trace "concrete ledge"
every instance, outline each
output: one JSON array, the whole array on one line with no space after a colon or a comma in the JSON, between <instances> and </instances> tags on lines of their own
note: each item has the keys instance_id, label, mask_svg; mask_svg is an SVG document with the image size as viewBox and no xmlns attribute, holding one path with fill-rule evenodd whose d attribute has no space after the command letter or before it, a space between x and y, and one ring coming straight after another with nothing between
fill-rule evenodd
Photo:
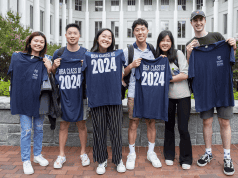
<instances>
[{"instance_id":1,"label":"concrete ledge","mask_svg":"<svg viewBox=\"0 0 238 178\"><path fill-rule=\"evenodd\" d=\"M19 115L11 115L10 106L10 97L0 97L0 145L20 145L20 136L21 128L20 126ZM189 123L189 129L191 140L193 145L204 145L203 132L202 121L199 116L199 114L195 110L195 101L191 99L191 113ZM56 122L56 129L51 131L49 121L46 115L44 123L44 127L43 146L56 146L59 144L59 140L58 136L59 134L60 122ZM123 114L124 116L122 124L122 142L124 146L128 146L128 131L129 121L127 109L127 102L126 98L123 102ZM148 141L146 129L147 129L145 121L142 119L140 122L137 132L136 146L147 146ZM232 140L231 141L232 144L238 144L238 106L238 101L235 101L234 113L234 117L231 121ZM68 139L66 145L69 146L80 146L80 141L78 137L78 131L77 127L75 123L71 123L69 129ZM163 146L164 140L164 121L158 120L156 122L156 128L157 132L156 137L156 146ZM220 128L217 117L217 115L215 112L213 123L213 144L222 144L220 133ZM87 146L93 146L93 135L92 122L90 116L86 122L88 133L87 142ZM175 129L175 141L177 147L180 140L177 123L176 122ZM108 132L107 142L108 146L111 146L109 133Z\"/></svg>"}]
</instances>

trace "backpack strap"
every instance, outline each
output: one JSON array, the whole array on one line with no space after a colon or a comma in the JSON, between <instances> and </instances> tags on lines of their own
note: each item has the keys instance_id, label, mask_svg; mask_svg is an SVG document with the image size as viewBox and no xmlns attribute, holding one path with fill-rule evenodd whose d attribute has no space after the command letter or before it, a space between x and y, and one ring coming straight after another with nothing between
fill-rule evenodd
<instances>
[{"instance_id":1,"label":"backpack strap","mask_svg":"<svg viewBox=\"0 0 238 178\"><path fill-rule=\"evenodd\" d=\"M148 44L150 49L152 52L155 58L156 55L156 52L153 45L149 43L146 44Z\"/></svg>"},{"instance_id":2,"label":"backpack strap","mask_svg":"<svg viewBox=\"0 0 238 178\"><path fill-rule=\"evenodd\" d=\"M64 52L64 51L66 47L62 47L58 50L57 54L58 58L60 58ZM53 61L54 63L54 59L52 59Z\"/></svg>"},{"instance_id":3,"label":"backpack strap","mask_svg":"<svg viewBox=\"0 0 238 178\"><path fill-rule=\"evenodd\" d=\"M128 48L128 65L132 63L133 61L134 53L134 49L133 45L129 45Z\"/></svg>"}]
</instances>

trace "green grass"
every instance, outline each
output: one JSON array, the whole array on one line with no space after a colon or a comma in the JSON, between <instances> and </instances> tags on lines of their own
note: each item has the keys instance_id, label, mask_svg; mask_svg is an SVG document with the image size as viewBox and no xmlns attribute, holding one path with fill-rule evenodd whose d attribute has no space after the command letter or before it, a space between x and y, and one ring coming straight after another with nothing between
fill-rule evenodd
<instances>
[{"instance_id":1,"label":"green grass","mask_svg":"<svg viewBox=\"0 0 238 178\"><path fill-rule=\"evenodd\" d=\"M10 84L10 81L6 82L5 82L1 80L0 81L0 96L10 96L9 88Z\"/></svg>"}]
</instances>

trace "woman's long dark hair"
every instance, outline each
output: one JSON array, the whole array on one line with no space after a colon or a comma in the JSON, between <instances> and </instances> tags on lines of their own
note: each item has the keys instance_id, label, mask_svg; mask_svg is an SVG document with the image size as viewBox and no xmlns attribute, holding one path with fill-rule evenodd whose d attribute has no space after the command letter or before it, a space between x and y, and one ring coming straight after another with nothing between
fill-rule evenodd
<instances>
[{"instance_id":1,"label":"woman's long dark hair","mask_svg":"<svg viewBox=\"0 0 238 178\"><path fill-rule=\"evenodd\" d=\"M93 47L91 48L91 52L99 52L99 48L98 39L102 32L106 30L110 31L112 36L112 42L110 46L108 47L107 52L113 52L114 50L115 42L115 38L113 33L110 29L106 28L103 28L99 30L94 39Z\"/></svg>"},{"instance_id":2,"label":"woman's long dark hair","mask_svg":"<svg viewBox=\"0 0 238 178\"><path fill-rule=\"evenodd\" d=\"M47 47L47 41L45 35L41 32L33 32L28 38L26 41L26 44L24 49L23 52L28 54L31 55L32 49L30 44L32 40L35 36L41 36L43 37L45 41L44 48L40 51L39 55L40 57L44 57L45 53L46 55Z\"/></svg>"},{"instance_id":3,"label":"woman's long dark hair","mask_svg":"<svg viewBox=\"0 0 238 178\"><path fill-rule=\"evenodd\" d=\"M167 30L162 31L159 35L157 40L156 53L156 58L160 56L160 55L164 53L163 52L160 48L159 45L160 43L164 38L165 37L168 35L170 39L172 44L171 43L171 47L167 52L167 58L168 58L170 63L174 62L177 57L177 56L174 44L174 39L172 34L171 31Z\"/></svg>"}]
</instances>

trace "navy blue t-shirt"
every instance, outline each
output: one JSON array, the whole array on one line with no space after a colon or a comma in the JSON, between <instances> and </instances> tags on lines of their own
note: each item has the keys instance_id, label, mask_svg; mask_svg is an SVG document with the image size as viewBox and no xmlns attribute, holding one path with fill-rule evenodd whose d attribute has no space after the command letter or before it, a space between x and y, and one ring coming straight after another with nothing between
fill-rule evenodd
<instances>
[{"instance_id":1,"label":"navy blue t-shirt","mask_svg":"<svg viewBox=\"0 0 238 178\"><path fill-rule=\"evenodd\" d=\"M47 71L42 60L42 57L36 57L29 55L25 53L20 52L18 53L13 53L11 59L11 63L7 74L11 74L11 89L10 94L11 100L10 102L11 114L15 115L16 114L26 115L32 117L39 117L39 113L40 101L39 99L41 90L41 86L43 79L43 75L47 75Z\"/></svg>"},{"instance_id":2,"label":"navy blue t-shirt","mask_svg":"<svg viewBox=\"0 0 238 178\"><path fill-rule=\"evenodd\" d=\"M152 61L153 60L149 60L143 59L142 58L140 66L136 68L135 73L136 81L134 102L133 117L152 119L158 119L166 121L168 120L168 104L169 100L168 95L170 81L172 77L170 69L169 62L167 57L160 57Z\"/></svg>"},{"instance_id":3,"label":"navy blue t-shirt","mask_svg":"<svg viewBox=\"0 0 238 178\"><path fill-rule=\"evenodd\" d=\"M125 62L124 54L122 50L117 50L113 52L102 53L94 52L86 52L82 70L85 71L87 88L88 104L90 108L92 108L107 105L122 105L121 98L121 87L122 71L122 67Z\"/></svg>"},{"instance_id":4,"label":"navy blue t-shirt","mask_svg":"<svg viewBox=\"0 0 238 178\"><path fill-rule=\"evenodd\" d=\"M60 66L57 69L55 76L57 83L58 81L60 92L60 97L62 113L62 119L68 122L76 122L82 120L83 120L83 91L81 86L83 79L83 75L81 72L82 65L80 60L84 60L86 49L82 47L81 46L79 50L75 52L70 52L66 47L63 53L60 57L61 58L62 58ZM53 56L53 60L54 60L59 57L57 55L58 50L56 50Z\"/></svg>"},{"instance_id":5,"label":"navy blue t-shirt","mask_svg":"<svg viewBox=\"0 0 238 178\"><path fill-rule=\"evenodd\" d=\"M195 102L195 108L197 112L207 111L214 107L221 107L234 106L233 85L232 79L233 75L232 70L232 66L235 62L234 51L232 47L228 43L223 40L206 46L195 47L192 52L189 61L189 73L188 71L189 78L193 78L193 82L192 85L194 94Z\"/></svg>"}]
</instances>

